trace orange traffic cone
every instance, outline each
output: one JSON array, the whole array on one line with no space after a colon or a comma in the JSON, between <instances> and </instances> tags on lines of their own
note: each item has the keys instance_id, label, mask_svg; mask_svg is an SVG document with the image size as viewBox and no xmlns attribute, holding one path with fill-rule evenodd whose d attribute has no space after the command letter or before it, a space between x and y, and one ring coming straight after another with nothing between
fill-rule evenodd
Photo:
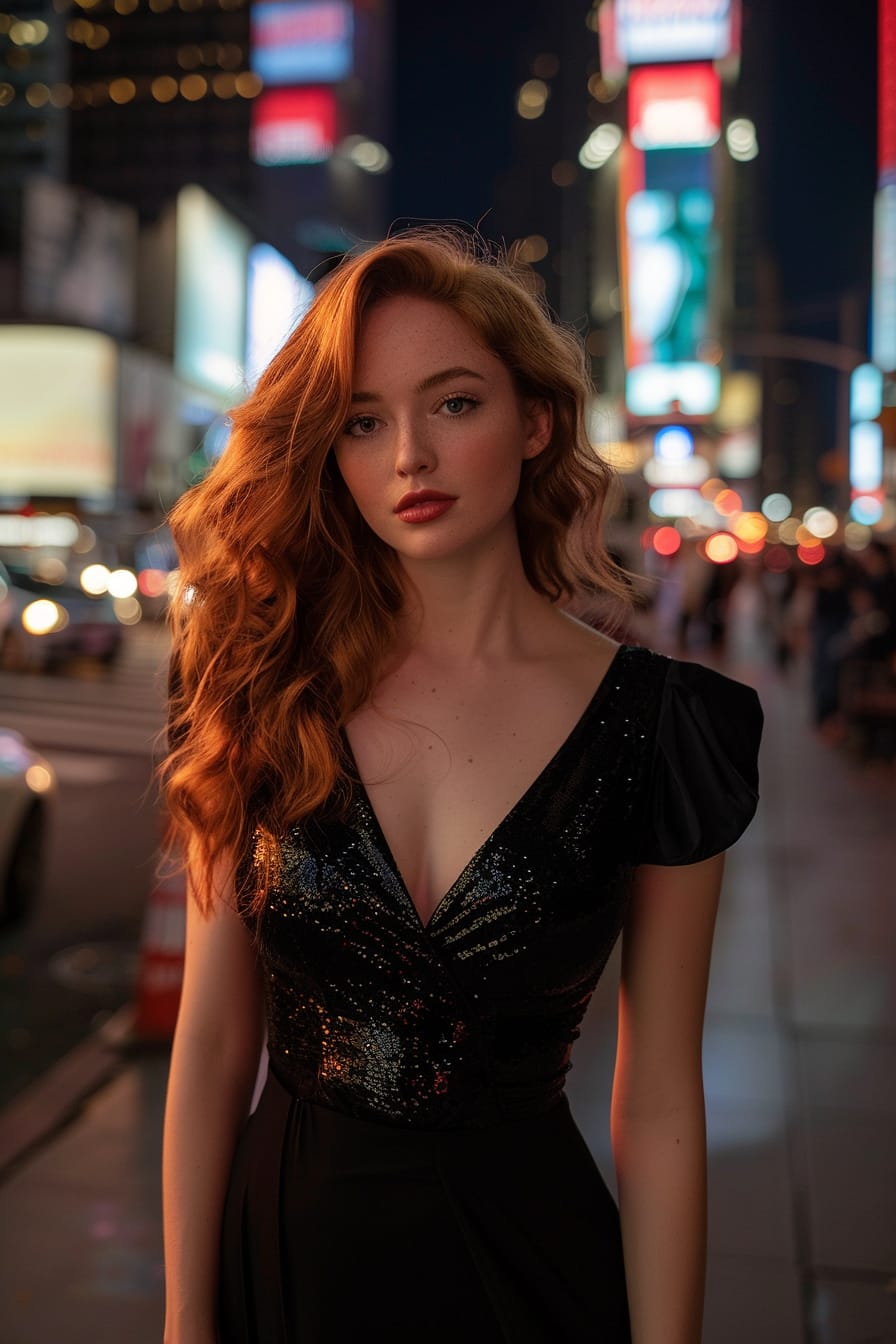
<instances>
[{"instance_id":1,"label":"orange traffic cone","mask_svg":"<svg viewBox=\"0 0 896 1344\"><path fill-rule=\"evenodd\" d=\"M163 1042L172 1040L178 1013L183 975L186 920L186 877L181 871L161 878L150 896L144 921L134 1023L136 1038L149 1042Z\"/></svg>"}]
</instances>

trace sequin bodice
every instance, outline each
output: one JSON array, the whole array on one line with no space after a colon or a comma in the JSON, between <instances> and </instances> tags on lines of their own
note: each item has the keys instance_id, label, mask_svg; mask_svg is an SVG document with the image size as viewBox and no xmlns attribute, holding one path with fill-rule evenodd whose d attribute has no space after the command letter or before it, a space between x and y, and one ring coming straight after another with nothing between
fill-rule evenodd
<instances>
[{"instance_id":1,"label":"sequin bodice","mask_svg":"<svg viewBox=\"0 0 896 1344\"><path fill-rule=\"evenodd\" d=\"M670 666L688 691L689 668L642 649L624 647L581 718L540 775L480 847L424 926L399 875L365 792L358 781L345 820L305 823L282 841L282 873L263 914L259 943L266 988L271 1067L293 1094L351 1114L393 1125L432 1128L483 1126L545 1110L559 1097L581 1018L622 926L633 868L639 860L687 862L702 855L699 846L677 854L652 853L650 813L663 805L662 721L669 718ZM737 830L742 829L755 803L755 782L733 768L730 742L716 741L716 755L743 786ZM743 706L753 693L704 669L694 668L717 692ZM701 848L714 853L716 839L701 827ZM671 712L680 728L680 705Z\"/></svg>"}]
</instances>

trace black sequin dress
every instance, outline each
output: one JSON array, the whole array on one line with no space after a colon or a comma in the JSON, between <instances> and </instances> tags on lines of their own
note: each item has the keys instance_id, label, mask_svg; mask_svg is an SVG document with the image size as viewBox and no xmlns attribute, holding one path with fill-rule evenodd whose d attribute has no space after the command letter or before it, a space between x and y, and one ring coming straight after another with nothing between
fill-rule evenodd
<instances>
[{"instance_id":1,"label":"black sequin dress","mask_svg":"<svg viewBox=\"0 0 896 1344\"><path fill-rule=\"evenodd\" d=\"M618 1211L569 1112L562 1089L579 1023L623 924L632 873L637 862L688 864L727 848L748 824L757 800L756 758L762 715L754 692L707 669L624 645L579 721L547 765L468 863L424 927L414 907L360 782L346 820L299 827L282 842L283 872L262 919L260 952L266 983L270 1065L268 1083L237 1147L224 1213L219 1331L222 1344L457 1344L550 1344L629 1340Z\"/></svg>"}]
</instances>

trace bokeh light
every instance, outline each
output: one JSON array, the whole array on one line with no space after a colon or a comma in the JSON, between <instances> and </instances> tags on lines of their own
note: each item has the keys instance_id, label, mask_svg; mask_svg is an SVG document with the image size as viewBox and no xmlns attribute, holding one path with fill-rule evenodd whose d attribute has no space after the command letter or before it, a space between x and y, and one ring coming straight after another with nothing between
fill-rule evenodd
<instances>
[{"instance_id":1,"label":"bokeh light","mask_svg":"<svg viewBox=\"0 0 896 1344\"><path fill-rule=\"evenodd\" d=\"M55 631L64 629L69 620L68 613L62 606L48 599L39 599L27 605L21 615L22 625L27 632L34 635L45 635Z\"/></svg>"},{"instance_id":2,"label":"bokeh light","mask_svg":"<svg viewBox=\"0 0 896 1344\"><path fill-rule=\"evenodd\" d=\"M119 598L123 599L131 597L136 593L138 585L137 576L130 569L120 568L109 573L106 586L109 593L113 598Z\"/></svg>"},{"instance_id":3,"label":"bokeh light","mask_svg":"<svg viewBox=\"0 0 896 1344\"><path fill-rule=\"evenodd\" d=\"M883 512L882 502L873 495L858 496L852 503L850 510L851 517L856 521L868 525L872 525L880 520Z\"/></svg>"},{"instance_id":4,"label":"bokeh light","mask_svg":"<svg viewBox=\"0 0 896 1344\"><path fill-rule=\"evenodd\" d=\"M796 517L789 517L781 522L778 529L779 540L788 545L793 546L798 544L798 539L797 534L802 525Z\"/></svg>"},{"instance_id":5,"label":"bokeh light","mask_svg":"<svg viewBox=\"0 0 896 1344\"><path fill-rule=\"evenodd\" d=\"M781 523L790 515L792 507L791 501L786 494L776 492L768 495L762 502L761 511L769 521Z\"/></svg>"},{"instance_id":6,"label":"bokeh light","mask_svg":"<svg viewBox=\"0 0 896 1344\"><path fill-rule=\"evenodd\" d=\"M138 600L133 596L115 598L113 605L116 618L124 625L136 625L142 618L142 609Z\"/></svg>"},{"instance_id":7,"label":"bokeh light","mask_svg":"<svg viewBox=\"0 0 896 1344\"><path fill-rule=\"evenodd\" d=\"M807 510L803 516L803 523L811 532L815 536L822 539L827 539L836 533L838 526L837 517L829 509L822 507L814 507Z\"/></svg>"},{"instance_id":8,"label":"bokeh light","mask_svg":"<svg viewBox=\"0 0 896 1344\"><path fill-rule=\"evenodd\" d=\"M662 526L657 529L652 540L653 549L661 556L670 556L676 553L680 548L682 540L680 533L673 526Z\"/></svg>"},{"instance_id":9,"label":"bokeh light","mask_svg":"<svg viewBox=\"0 0 896 1344\"><path fill-rule=\"evenodd\" d=\"M37 763L33 763L25 770L25 780L28 787L35 793L44 793L50 790L53 784L53 776L48 767Z\"/></svg>"},{"instance_id":10,"label":"bokeh light","mask_svg":"<svg viewBox=\"0 0 896 1344\"><path fill-rule=\"evenodd\" d=\"M738 557L739 549L736 539L730 533L720 532L709 536L704 544L704 551L707 559L713 563L720 564L730 563Z\"/></svg>"},{"instance_id":11,"label":"bokeh light","mask_svg":"<svg viewBox=\"0 0 896 1344\"><path fill-rule=\"evenodd\" d=\"M824 558L826 553L826 549L821 541L816 541L815 545L809 546L801 543L797 548L797 556L804 563L808 565L818 565Z\"/></svg>"},{"instance_id":12,"label":"bokeh light","mask_svg":"<svg viewBox=\"0 0 896 1344\"><path fill-rule=\"evenodd\" d=\"M750 545L763 542L768 532L768 520L759 512L747 512L736 517L732 525L732 530L740 542Z\"/></svg>"},{"instance_id":13,"label":"bokeh light","mask_svg":"<svg viewBox=\"0 0 896 1344\"><path fill-rule=\"evenodd\" d=\"M844 531L844 543L849 550L856 551L861 551L867 548L873 536L872 529L867 525L853 521L846 524Z\"/></svg>"},{"instance_id":14,"label":"bokeh light","mask_svg":"<svg viewBox=\"0 0 896 1344\"><path fill-rule=\"evenodd\" d=\"M110 574L108 569L105 565L93 564L85 567L80 576L80 584L84 592L95 596L107 592Z\"/></svg>"},{"instance_id":15,"label":"bokeh light","mask_svg":"<svg viewBox=\"0 0 896 1344\"><path fill-rule=\"evenodd\" d=\"M167 576L164 571L156 569L144 569L137 575L137 582L140 593L147 597L153 598L165 595L167 591Z\"/></svg>"},{"instance_id":16,"label":"bokeh light","mask_svg":"<svg viewBox=\"0 0 896 1344\"><path fill-rule=\"evenodd\" d=\"M713 499L713 504L717 512L725 516L732 516L742 510L743 504L741 496L735 491L729 488L723 488Z\"/></svg>"},{"instance_id":17,"label":"bokeh light","mask_svg":"<svg viewBox=\"0 0 896 1344\"><path fill-rule=\"evenodd\" d=\"M550 91L547 84L543 80L535 78L526 81L520 88L517 95L516 111L524 119L537 119L543 114Z\"/></svg>"}]
</instances>

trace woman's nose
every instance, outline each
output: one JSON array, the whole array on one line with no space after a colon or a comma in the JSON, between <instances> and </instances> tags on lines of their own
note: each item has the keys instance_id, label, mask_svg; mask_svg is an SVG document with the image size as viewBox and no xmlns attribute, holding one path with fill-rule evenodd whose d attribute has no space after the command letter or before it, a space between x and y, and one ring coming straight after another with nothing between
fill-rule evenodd
<instances>
[{"instance_id":1,"label":"woman's nose","mask_svg":"<svg viewBox=\"0 0 896 1344\"><path fill-rule=\"evenodd\" d=\"M399 427L396 444L395 467L398 475L411 476L433 469L434 464L434 452L424 431L417 427L407 424Z\"/></svg>"}]
</instances>

